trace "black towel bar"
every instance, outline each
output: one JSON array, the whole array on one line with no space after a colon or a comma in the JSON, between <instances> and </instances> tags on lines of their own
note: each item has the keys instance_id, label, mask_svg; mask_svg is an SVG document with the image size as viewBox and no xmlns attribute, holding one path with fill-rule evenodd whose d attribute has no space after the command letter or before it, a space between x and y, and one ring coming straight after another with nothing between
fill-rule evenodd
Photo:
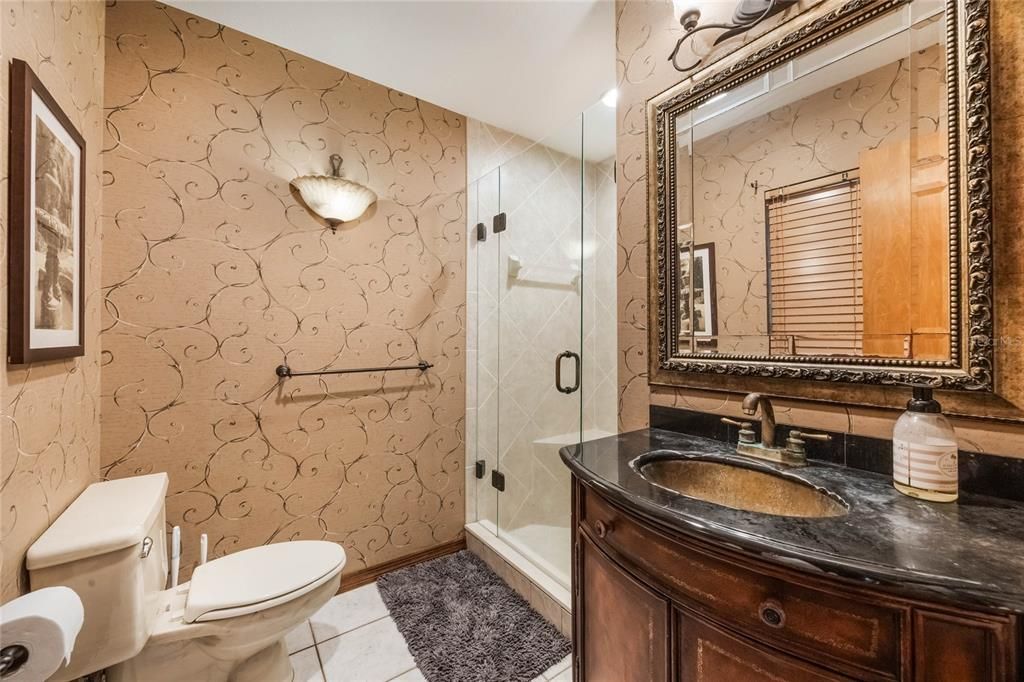
<instances>
[{"instance_id":1,"label":"black towel bar","mask_svg":"<svg viewBox=\"0 0 1024 682\"><path fill-rule=\"evenodd\" d=\"M378 372L417 370L423 372L435 365L422 360L416 365L345 369L335 369L308 371L294 371L288 366L283 364L278 366L275 371L278 377L283 378L287 378L299 376L306 376L332 374L344 374Z\"/></svg>"}]
</instances>

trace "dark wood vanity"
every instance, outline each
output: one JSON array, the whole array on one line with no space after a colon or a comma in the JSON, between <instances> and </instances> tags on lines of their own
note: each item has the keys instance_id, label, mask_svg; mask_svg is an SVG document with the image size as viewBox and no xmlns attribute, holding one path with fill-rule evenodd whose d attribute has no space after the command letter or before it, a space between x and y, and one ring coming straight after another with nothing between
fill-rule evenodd
<instances>
[{"instance_id":1,"label":"dark wood vanity","mask_svg":"<svg viewBox=\"0 0 1024 682\"><path fill-rule=\"evenodd\" d=\"M578 682L723 681L913 680L919 682L1021 681L1024 539L1024 505L985 499L953 505L931 505L896 494L883 476L816 464L796 471L777 469L781 476L799 476L821 490L833 490L849 506L849 516L813 519L753 514L675 494L643 478L643 458L675 448L682 456L746 465L726 444L650 429L562 449L562 458L573 472L573 589L575 678Z\"/></svg>"},{"instance_id":2,"label":"dark wood vanity","mask_svg":"<svg viewBox=\"0 0 1024 682\"><path fill-rule=\"evenodd\" d=\"M577 659L577 680L598 681L784 680L790 682L829 680L1018 681L1019 619L1013 615L967 610L919 601L771 565L749 555L704 543L618 507L576 478L574 485L575 539L574 643Z\"/></svg>"}]
</instances>

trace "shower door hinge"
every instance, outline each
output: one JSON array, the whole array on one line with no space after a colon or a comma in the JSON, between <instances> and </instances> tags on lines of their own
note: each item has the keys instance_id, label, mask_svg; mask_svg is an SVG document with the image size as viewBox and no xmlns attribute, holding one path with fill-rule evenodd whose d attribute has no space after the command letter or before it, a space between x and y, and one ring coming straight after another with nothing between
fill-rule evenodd
<instances>
[{"instance_id":1,"label":"shower door hinge","mask_svg":"<svg viewBox=\"0 0 1024 682\"><path fill-rule=\"evenodd\" d=\"M474 469L476 479L483 479L485 474L486 466L486 460L480 459L475 461L475 467Z\"/></svg>"},{"instance_id":2,"label":"shower door hinge","mask_svg":"<svg viewBox=\"0 0 1024 682\"><path fill-rule=\"evenodd\" d=\"M500 492L503 492L505 489L505 479L504 475L500 472L496 470L492 470L491 475L491 482L492 486Z\"/></svg>"},{"instance_id":3,"label":"shower door hinge","mask_svg":"<svg viewBox=\"0 0 1024 682\"><path fill-rule=\"evenodd\" d=\"M486 241L487 235L485 223L481 222L476 224L476 237L477 241Z\"/></svg>"},{"instance_id":4,"label":"shower door hinge","mask_svg":"<svg viewBox=\"0 0 1024 682\"><path fill-rule=\"evenodd\" d=\"M502 212L494 216L493 220L492 229L493 233L497 234L506 230L507 226L506 213Z\"/></svg>"}]
</instances>

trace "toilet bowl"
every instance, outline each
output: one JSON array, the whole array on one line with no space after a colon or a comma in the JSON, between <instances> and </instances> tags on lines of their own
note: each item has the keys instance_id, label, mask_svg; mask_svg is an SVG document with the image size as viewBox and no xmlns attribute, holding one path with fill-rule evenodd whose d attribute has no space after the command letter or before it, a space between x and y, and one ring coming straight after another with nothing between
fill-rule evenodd
<instances>
[{"instance_id":1,"label":"toilet bowl","mask_svg":"<svg viewBox=\"0 0 1024 682\"><path fill-rule=\"evenodd\" d=\"M295 541L245 550L197 567L191 581L163 592L154 625L146 644L138 655L109 669L107 675L109 682L160 682L185 679L199 682L263 680L270 682L289 682L293 676L282 637L308 618L337 592L344 555L336 544L323 542Z\"/></svg>"},{"instance_id":2,"label":"toilet bowl","mask_svg":"<svg viewBox=\"0 0 1024 682\"><path fill-rule=\"evenodd\" d=\"M283 636L309 617L337 592L346 555L338 544L321 541L289 541L240 551L196 567L189 582L165 590L167 555L164 541L166 478L165 473L93 484L71 505L29 550L27 561L32 589L63 584L77 591L85 607L85 620L73 658L50 679L59 682L106 668L109 682L228 682L289 682L294 678Z\"/></svg>"},{"instance_id":3,"label":"toilet bowl","mask_svg":"<svg viewBox=\"0 0 1024 682\"><path fill-rule=\"evenodd\" d=\"M161 593L161 601L149 639L138 655L107 670L107 682L208 682L231 681L291 682L293 673L282 637L313 614L337 592L345 555L337 544L313 541L293 541L244 550L195 568L191 581Z\"/></svg>"}]
</instances>

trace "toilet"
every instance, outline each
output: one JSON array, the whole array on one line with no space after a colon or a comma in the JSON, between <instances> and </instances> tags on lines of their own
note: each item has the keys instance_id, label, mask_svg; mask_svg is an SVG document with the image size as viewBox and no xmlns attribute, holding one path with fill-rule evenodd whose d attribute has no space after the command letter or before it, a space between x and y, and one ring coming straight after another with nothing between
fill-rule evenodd
<instances>
[{"instance_id":1,"label":"toilet","mask_svg":"<svg viewBox=\"0 0 1024 682\"><path fill-rule=\"evenodd\" d=\"M283 636L323 606L338 590L346 553L338 544L322 541L289 541L240 551L196 567L190 581L166 590L168 566L164 503L169 477L162 473L98 483L89 486L28 550L26 561L32 590L61 584L75 590L84 604L85 620L69 664L57 671L51 680L63 682L106 668L109 682L158 682L188 680L192 682L289 682L294 678Z\"/></svg>"}]
</instances>

